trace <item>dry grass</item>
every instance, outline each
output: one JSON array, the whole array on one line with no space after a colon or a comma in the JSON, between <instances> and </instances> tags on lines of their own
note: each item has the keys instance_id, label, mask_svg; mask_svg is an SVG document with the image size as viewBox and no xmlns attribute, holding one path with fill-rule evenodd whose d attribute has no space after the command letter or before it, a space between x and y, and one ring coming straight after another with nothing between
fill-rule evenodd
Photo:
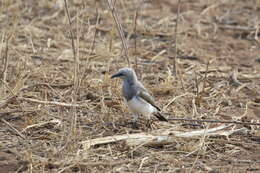
<instances>
[{"instance_id":1,"label":"dry grass","mask_svg":"<svg viewBox=\"0 0 260 173\"><path fill-rule=\"evenodd\" d=\"M247 122L260 122L260 63L259 28L260 0L254 0L196 0L181 0L180 13L178 19L178 46L175 50L175 31L178 0L131 1L119 0L115 4L118 20L122 26L126 38L119 36L115 21L106 1L94 1L73 0L67 1L71 24L69 24L63 0L51 1L41 0L35 1L1 0L0 5L0 78L0 125L0 172L148 172L199 172L203 171L226 172L260 172L260 130L258 125L235 125L226 129L227 132L243 129L243 133L232 133L213 136L203 135L199 137L188 138L176 137L170 142L155 146L145 145L129 146L124 140L102 145L83 147L82 142L109 136L140 133L149 134L153 132L145 127L141 119L136 129L131 123L132 117L122 99L120 89L121 83L110 79L110 75L121 67L128 66L127 55L131 65L135 66L138 76L153 93L158 104L163 110L168 118L191 118L195 119L232 120ZM188 122L171 121L175 130L183 132L215 128L221 125L216 123ZM174 60L176 49L179 77L174 76ZM155 131L168 129L167 125L155 122ZM75 44L72 49L72 36ZM123 42L129 44L122 47Z\"/></svg>"}]
</instances>

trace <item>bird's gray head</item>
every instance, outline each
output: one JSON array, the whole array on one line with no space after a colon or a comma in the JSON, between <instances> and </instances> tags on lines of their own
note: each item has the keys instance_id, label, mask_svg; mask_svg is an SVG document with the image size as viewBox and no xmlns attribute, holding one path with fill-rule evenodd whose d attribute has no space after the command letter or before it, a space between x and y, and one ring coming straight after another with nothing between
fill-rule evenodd
<instances>
[{"instance_id":1,"label":"bird's gray head","mask_svg":"<svg viewBox=\"0 0 260 173\"><path fill-rule=\"evenodd\" d=\"M118 72L111 76L111 78L115 78L118 77L125 81L130 81L128 82L132 81L136 81L137 79L135 72L132 68L121 68Z\"/></svg>"}]
</instances>

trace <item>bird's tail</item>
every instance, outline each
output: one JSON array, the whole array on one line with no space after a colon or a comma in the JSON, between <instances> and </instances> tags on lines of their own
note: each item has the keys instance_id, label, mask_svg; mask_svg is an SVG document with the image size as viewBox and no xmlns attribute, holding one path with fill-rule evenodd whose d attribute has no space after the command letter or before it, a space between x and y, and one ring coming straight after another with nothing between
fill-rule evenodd
<instances>
[{"instance_id":1,"label":"bird's tail","mask_svg":"<svg viewBox=\"0 0 260 173\"><path fill-rule=\"evenodd\" d=\"M155 113L154 114L158 120L163 121L169 122L168 121L159 111Z\"/></svg>"}]
</instances>

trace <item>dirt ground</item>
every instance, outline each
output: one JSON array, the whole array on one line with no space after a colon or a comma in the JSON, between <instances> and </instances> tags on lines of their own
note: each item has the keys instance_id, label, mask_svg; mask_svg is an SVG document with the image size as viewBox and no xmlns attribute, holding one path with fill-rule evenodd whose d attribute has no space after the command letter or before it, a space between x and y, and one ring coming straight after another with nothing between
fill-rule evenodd
<instances>
[{"instance_id":1,"label":"dirt ground","mask_svg":"<svg viewBox=\"0 0 260 173\"><path fill-rule=\"evenodd\" d=\"M124 49L111 11L106 1L82 0L70 0L67 4L71 22L70 26L64 4L62 0L28 0L24 1L14 0L1 0L0 5L0 123L0 172L171 172L260 172L260 124L260 91L260 0L181 0L178 18L177 19L178 5L177 0L152 0L138 1L116 0L113 13L118 16L127 45ZM154 122L152 129L145 126L145 118L141 118L133 125L133 116L128 110L121 95L121 81L109 78L120 68L128 66L125 50L127 51L131 66L135 69L138 77L153 94L158 105L169 120L170 123ZM195 136L187 138L168 136L171 141L146 144L131 145L125 140L116 140L116 135L149 134L160 131L162 136L169 128L181 132L190 132L218 127L223 123L215 123L180 121L172 120L175 118L199 119L242 122L245 124L225 124L229 127L210 135ZM83 143L92 139L103 139L108 136L112 136L112 142L83 145ZM176 56L177 74L173 64ZM176 34L176 23L178 19Z\"/></svg>"}]
</instances>

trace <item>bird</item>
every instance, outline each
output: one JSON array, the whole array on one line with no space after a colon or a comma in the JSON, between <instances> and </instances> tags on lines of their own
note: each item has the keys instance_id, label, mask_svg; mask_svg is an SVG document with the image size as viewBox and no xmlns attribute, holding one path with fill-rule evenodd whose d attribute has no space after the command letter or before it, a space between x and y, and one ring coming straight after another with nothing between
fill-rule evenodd
<instances>
[{"instance_id":1,"label":"bird","mask_svg":"<svg viewBox=\"0 0 260 173\"><path fill-rule=\"evenodd\" d=\"M120 69L119 70L119 71L111 76L111 79L116 78L121 78L123 81L122 89L123 97L124 97L131 112L135 114L140 115L140 114L146 117L150 121L152 115L153 115L159 120L168 122L168 120L159 112L161 111L159 107L155 105L155 103L154 98L150 95L148 91L144 86L138 79L135 72L132 68L125 67Z\"/></svg>"}]
</instances>

